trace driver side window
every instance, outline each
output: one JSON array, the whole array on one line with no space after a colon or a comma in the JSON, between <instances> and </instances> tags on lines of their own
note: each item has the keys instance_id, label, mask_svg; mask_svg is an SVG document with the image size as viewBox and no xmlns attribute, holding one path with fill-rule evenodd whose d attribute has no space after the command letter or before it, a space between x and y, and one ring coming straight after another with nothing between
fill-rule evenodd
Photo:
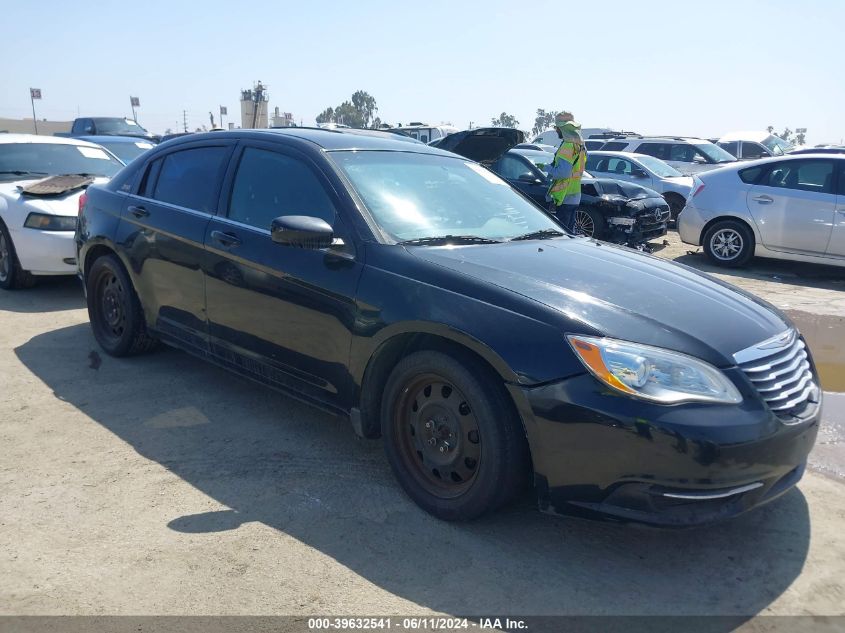
<instances>
[{"instance_id":1,"label":"driver side window","mask_svg":"<svg viewBox=\"0 0 845 633\"><path fill-rule=\"evenodd\" d=\"M523 176L534 177L532 170L520 160L511 156L505 155L492 165L492 170L501 177L510 180L518 180Z\"/></svg>"},{"instance_id":2,"label":"driver side window","mask_svg":"<svg viewBox=\"0 0 845 633\"><path fill-rule=\"evenodd\" d=\"M323 185L309 166L297 159L284 154L251 147L247 147L242 154L234 180L228 214L230 219L261 229L269 230L273 220L279 216L296 215L319 217L333 226L335 222L335 208Z\"/></svg>"}]
</instances>

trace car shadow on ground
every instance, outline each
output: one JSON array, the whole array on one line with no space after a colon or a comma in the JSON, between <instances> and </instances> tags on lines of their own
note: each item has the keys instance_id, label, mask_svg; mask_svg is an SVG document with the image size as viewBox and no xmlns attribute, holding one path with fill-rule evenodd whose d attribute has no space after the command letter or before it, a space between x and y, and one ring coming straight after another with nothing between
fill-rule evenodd
<instances>
[{"instance_id":1,"label":"car shadow on ground","mask_svg":"<svg viewBox=\"0 0 845 633\"><path fill-rule=\"evenodd\" d=\"M808 552L810 529L808 507L802 493L795 489L777 501L729 522L697 530L668 531L552 517L540 514L528 499L484 519L458 525L441 522L420 511L398 488L384 459L380 442L358 440L346 421L315 410L184 354L167 348L133 360L104 357L99 370L88 369L88 356L96 347L86 323L40 334L14 350L22 363L60 397L147 457L229 509L182 516L176 507L167 525L173 531L192 534L235 530L247 522L260 522L320 551L386 591L438 612L473 614L719 614L749 616L758 614L789 587L801 572Z\"/></svg>"},{"instance_id":2,"label":"car shadow on ground","mask_svg":"<svg viewBox=\"0 0 845 633\"><path fill-rule=\"evenodd\" d=\"M75 276L56 276L54 277L39 277L35 287L10 291L0 290L0 310L22 313L41 313L85 308L85 301L84 292L80 281Z\"/></svg>"},{"instance_id":3,"label":"car shadow on ground","mask_svg":"<svg viewBox=\"0 0 845 633\"><path fill-rule=\"evenodd\" d=\"M845 291L845 268L825 265L755 257L745 268L731 268L718 266L709 262L703 252L692 252L675 257L671 261L681 263L704 272L721 274L731 276L821 289Z\"/></svg>"}]
</instances>

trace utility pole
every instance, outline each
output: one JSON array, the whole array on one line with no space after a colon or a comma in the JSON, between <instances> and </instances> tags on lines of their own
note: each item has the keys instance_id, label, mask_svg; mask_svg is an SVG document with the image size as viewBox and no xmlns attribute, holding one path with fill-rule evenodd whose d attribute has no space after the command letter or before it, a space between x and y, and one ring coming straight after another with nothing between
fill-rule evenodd
<instances>
[{"instance_id":1,"label":"utility pole","mask_svg":"<svg viewBox=\"0 0 845 633\"><path fill-rule=\"evenodd\" d=\"M183 110L183 126L184 132L188 133L187 120L187 115L186 110Z\"/></svg>"},{"instance_id":2,"label":"utility pole","mask_svg":"<svg viewBox=\"0 0 845 633\"><path fill-rule=\"evenodd\" d=\"M32 105L33 120L35 133L36 135L38 134L37 125L37 119L35 111L34 102L35 99L41 100L41 89L37 88L30 88L31 101Z\"/></svg>"}]
</instances>

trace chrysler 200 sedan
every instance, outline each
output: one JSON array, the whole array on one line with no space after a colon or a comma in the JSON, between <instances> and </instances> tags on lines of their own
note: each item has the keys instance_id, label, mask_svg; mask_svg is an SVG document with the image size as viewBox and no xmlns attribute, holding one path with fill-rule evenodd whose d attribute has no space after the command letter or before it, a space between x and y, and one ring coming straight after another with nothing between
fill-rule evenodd
<instances>
[{"instance_id":1,"label":"chrysler 200 sedan","mask_svg":"<svg viewBox=\"0 0 845 633\"><path fill-rule=\"evenodd\" d=\"M78 256L94 336L106 352L119 357L149 351L159 340L330 411L348 416L359 436L383 438L387 458L403 490L421 507L444 520L470 519L508 503L532 480L542 510L664 525L692 525L732 516L778 497L800 480L819 425L821 398L815 367L801 335L781 312L744 292L692 270L621 247L567 234L555 221L485 167L451 153L362 130L244 130L193 135L161 144L117 174L108 184L89 187L77 231Z\"/></svg>"}]
</instances>

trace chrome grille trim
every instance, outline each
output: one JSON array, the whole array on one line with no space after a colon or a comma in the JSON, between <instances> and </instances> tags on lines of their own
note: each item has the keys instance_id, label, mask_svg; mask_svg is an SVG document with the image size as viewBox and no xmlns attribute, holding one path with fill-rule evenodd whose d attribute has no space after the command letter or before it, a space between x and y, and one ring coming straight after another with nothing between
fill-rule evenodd
<instances>
[{"instance_id":1,"label":"chrome grille trim","mask_svg":"<svg viewBox=\"0 0 845 633\"><path fill-rule=\"evenodd\" d=\"M799 337L796 330L791 329L763 342L734 354L734 359L771 410L785 423L795 422L795 416L800 415L811 402L819 402L820 392L812 373L808 351L805 344Z\"/></svg>"}]
</instances>

